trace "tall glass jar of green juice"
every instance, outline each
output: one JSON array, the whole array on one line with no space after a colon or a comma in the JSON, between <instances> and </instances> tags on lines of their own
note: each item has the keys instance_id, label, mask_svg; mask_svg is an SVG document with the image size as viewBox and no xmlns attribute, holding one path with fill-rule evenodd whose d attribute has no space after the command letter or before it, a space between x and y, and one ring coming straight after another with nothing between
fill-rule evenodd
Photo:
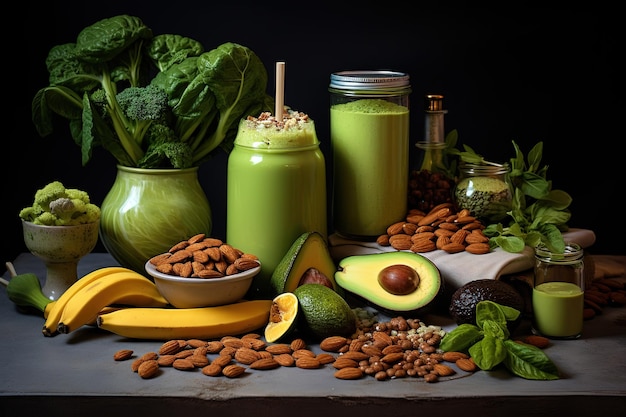
<instances>
[{"instance_id":1,"label":"tall glass jar of green juice","mask_svg":"<svg viewBox=\"0 0 626 417\"><path fill-rule=\"evenodd\" d=\"M261 271L254 279L247 297L256 299L271 298L275 295L271 287L271 276L279 263L299 236L306 232L317 232L327 238L327 209L325 159L320 149L314 123L305 113L290 111L280 120L267 113L241 120L232 151L229 155L227 171L227 200L226 239L229 244L248 253L256 255L261 263Z\"/></svg>"},{"instance_id":2,"label":"tall glass jar of green juice","mask_svg":"<svg viewBox=\"0 0 626 417\"><path fill-rule=\"evenodd\" d=\"M361 240L374 240L380 235L385 233L388 226L405 218L407 210L407 194L409 167L409 95L411 91L408 74L392 71L344 71L331 74L329 90L330 94L330 134L333 164L332 214L334 231L346 238Z\"/></svg>"}]
</instances>

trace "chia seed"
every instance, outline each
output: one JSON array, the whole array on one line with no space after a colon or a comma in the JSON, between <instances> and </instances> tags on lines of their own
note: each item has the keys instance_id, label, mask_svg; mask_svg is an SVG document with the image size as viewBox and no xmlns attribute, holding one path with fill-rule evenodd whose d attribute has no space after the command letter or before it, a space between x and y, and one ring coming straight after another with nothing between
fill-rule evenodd
<instances>
[{"instance_id":1,"label":"chia seed","mask_svg":"<svg viewBox=\"0 0 626 417\"><path fill-rule=\"evenodd\" d=\"M455 197L457 205L461 209L468 209L473 216L491 222L496 222L503 219L507 214L511 207L512 195L509 185L500 178L482 177L469 177L462 180L457 184L455 191Z\"/></svg>"}]
</instances>

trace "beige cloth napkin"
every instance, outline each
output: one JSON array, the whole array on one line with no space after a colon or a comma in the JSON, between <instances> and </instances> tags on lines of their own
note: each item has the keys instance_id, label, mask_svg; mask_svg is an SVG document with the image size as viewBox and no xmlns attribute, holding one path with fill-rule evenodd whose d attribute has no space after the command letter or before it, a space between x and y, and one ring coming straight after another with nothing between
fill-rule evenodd
<instances>
[{"instance_id":1,"label":"beige cloth napkin","mask_svg":"<svg viewBox=\"0 0 626 417\"><path fill-rule=\"evenodd\" d=\"M441 250L437 250L420 254L433 262L438 268L448 287L457 288L471 281L478 279L498 279L502 276L526 271L534 266L534 250L527 246L522 253L510 253L498 248L487 254L477 255L466 252L450 254ZM397 251L393 248L380 246L374 242L364 242L345 239L336 234L329 236L330 254L336 262L346 257L355 255ZM592 230L571 228L568 232L563 233L565 241L579 244L583 248L589 248L595 241L595 234Z\"/></svg>"}]
</instances>

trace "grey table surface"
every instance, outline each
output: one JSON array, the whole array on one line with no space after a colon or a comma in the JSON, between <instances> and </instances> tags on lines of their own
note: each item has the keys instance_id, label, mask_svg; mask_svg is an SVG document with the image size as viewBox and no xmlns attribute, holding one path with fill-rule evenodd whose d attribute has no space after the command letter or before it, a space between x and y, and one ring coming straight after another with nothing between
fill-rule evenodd
<instances>
[{"instance_id":1,"label":"grey table surface","mask_svg":"<svg viewBox=\"0 0 626 417\"><path fill-rule=\"evenodd\" d=\"M333 377L333 368L329 366L316 370L285 368L269 371L248 370L242 378L207 377L198 371L185 372L167 368L155 379L143 380L130 370L130 362L114 362L113 355L118 349L132 349L138 354L157 350L163 342L128 339L88 326L66 335L45 338L41 332L43 321L42 315L18 309L7 297L5 287L0 285L0 415L5 417L43 410L48 415L159 415L178 416L198 412L210 412L220 416L239 415L347 415L363 416L432 414L427 415L560 415L573 416L622 412L626 406L626 308L607 307L600 316L585 322L583 337L572 341L554 341L545 351L561 372L561 379L552 381L534 381L516 377L501 368L469 374L459 372L454 379L428 384L421 378L394 379L382 382L369 377L353 381L339 380ZM21 254L13 263L18 273L34 272L43 281L46 271L41 261L29 254ZM79 263L79 277L97 268L117 264L108 253L93 253ZM455 327L448 317L427 315L419 318L426 323L440 325L447 329ZM626 265L626 256L616 258ZM310 349L321 353L319 346L315 345Z\"/></svg>"}]
</instances>

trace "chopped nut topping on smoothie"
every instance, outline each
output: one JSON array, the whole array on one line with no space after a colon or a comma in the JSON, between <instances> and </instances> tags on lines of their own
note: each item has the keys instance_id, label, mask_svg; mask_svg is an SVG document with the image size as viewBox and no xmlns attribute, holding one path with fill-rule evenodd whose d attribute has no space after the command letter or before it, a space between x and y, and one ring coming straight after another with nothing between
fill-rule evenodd
<instances>
[{"instance_id":1,"label":"chopped nut topping on smoothie","mask_svg":"<svg viewBox=\"0 0 626 417\"><path fill-rule=\"evenodd\" d=\"M301 129L304 124L309 123L309 116L304 113L287 109L287 112L283 114L282 120L279 120L269 112L262 112L258 117L248 116L246 120L249 127L266 128L275 128L276 130L296 128Z\"/></svg>"}]
</instances>

